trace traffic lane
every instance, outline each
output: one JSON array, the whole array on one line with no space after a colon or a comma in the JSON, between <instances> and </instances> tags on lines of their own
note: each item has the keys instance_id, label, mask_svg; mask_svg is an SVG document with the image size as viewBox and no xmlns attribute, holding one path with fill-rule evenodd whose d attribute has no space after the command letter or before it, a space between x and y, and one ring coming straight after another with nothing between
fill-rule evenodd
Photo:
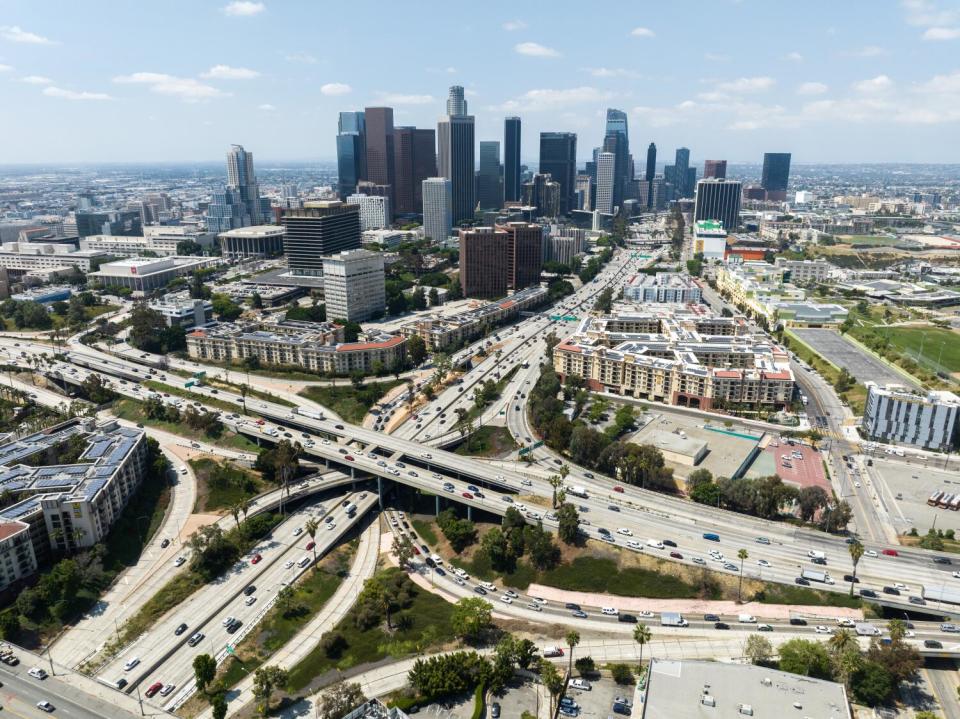
<instances>
[{"instance_id":1,"label":"traffic lane","mask_svg":"<svg viewBox=\"0 0 960 719\"><path fill-rule=\"evenodd\" d=\"M4 685L0 692L3 699L3 712L22 717L35 717L45 715L36 707L39 701L48 701L55 707L54 716L72 719L102 719L106 717L125 719L137 716L100 697L86 693L53 677L42 680L33 679L26 675L26 668L22 673L11 671L5 665L0 671L0 679Z\"/></svg>"}]
</instances>

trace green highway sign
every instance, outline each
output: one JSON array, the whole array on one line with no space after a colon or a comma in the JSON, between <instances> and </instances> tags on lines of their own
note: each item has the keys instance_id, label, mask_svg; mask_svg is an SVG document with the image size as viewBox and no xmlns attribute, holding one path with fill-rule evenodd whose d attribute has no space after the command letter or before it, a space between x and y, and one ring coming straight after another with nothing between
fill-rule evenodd
<instances>
[{"instance_id":1,"label":"green highway sign","mask_svg":"<svg viewBox=\"0 0 960 719\"><path fill-rule=\"evenodd\" d=\"M578 321L578 318L575 316L568 315L563 317L563 321Z\"/></svg>"},{"instance_id":2,"label":"green highway sign","mask_svg":"<svg viewBox=\"0 0 960 719\"><path fill-rule=\"evenodd\" d=\"M535 442L529 446L520 449L518 454L521 456L525 455L537 448L543 446L544 442L542 440Z\"/></svg>"},{"instance_id":3,"label":"green highway sign","mask_svg":"<svg viewBox=\"0 0 960 719\"><path fill-rule=\"evenodd\" d=\"M226 650L229 654L233 655L235 654L235 650L234 646L228 644L227 646L226 644Z\"/></svg>"}]
</instances>

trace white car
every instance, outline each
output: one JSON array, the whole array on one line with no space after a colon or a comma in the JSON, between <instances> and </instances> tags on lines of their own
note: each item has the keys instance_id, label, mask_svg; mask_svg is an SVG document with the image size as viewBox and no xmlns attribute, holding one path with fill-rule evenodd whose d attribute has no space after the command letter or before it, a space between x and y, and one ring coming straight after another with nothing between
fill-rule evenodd
<instances>
[{"instance_id":1,"label":"white car","mask_svg":"<svg viewBox=\"0 0 960 719\"><path fill-rule=\"evenodd\" d=\"M872 558L878 558L879 555L878 555L877 551L873 550L865 550L864 552L864 556Z\"/></svg>"},{"instance_id":2,"label":"white car","mask_svg":"<svg viewBox=\"0 0 960 719\"><path fill-rule=\"evenodd\" d=\"M640 617L647 618L652 618L655 616L654 612L647 610L643 610L638 613Z\"/></svg>"},{"instance_id":3,"label":"white car","mask_svg":"<svg viewBox=\"0 0 960 719\"><path fill-rule=\"evenodd\" d=\"M638 551L642 551L642 546L639 541L635 540L629 540L625 543L627 547Z\"/></svg>"},{"instance_id":4,"label":"white car","mask_svg":"<svg viewBox=\"0 0 960 719\"><path fill-rule=\"evenodd\" d=\"M252 606L257 600L258 599L254 596L250 596L246 598L245 603L246 606Z\"/></svg>"},{"instance_id":5,"label":"white car","mask_svg":"<svg viewBox=\"0 0 960 719\"><path fill-rule=\"evenodd\" d=\"M178 556L174 561L175 566L178 567L182 566L186 561L186 559L182 556Z\"/></svg>"},{"instance_id":6,"label":"white car","mask_svg":"<svg viewBox=\"0 0 960 719\"><path fill-rule=\"evenodd\" d=\"M758 565L762 567L769 567L771 566L770 562L764 559L759 559L757 562Z\"/></svg>"},{"instance_id":7,"label":"white car","mask_svg":"<svg viewBox=\"0 0 960 719\"><path fill-rule=\"evenodd\" d=\"M660 540L648 539L646 545L652 548L659 549L664 549L664 545Z\"/></svg>"},{"instance_id":8,"label":"white car","mask_svg":"<svg viewBox=\"0 0 960 719\"><path fill-rule=\"evenodd\" d=\"M814 629L815 633L820 634L832 634L832 629L824 625L817 625Z\"/></svg>"},{"instance_id":9,"label":"white car","mask_svg":"<svg viewBox=\"0 0 960 719\"><path fill-rule=\"evenodd\" d=\"M49 701L43 700L36 704L37 708L45 712L50 713L54 712L54 707Z\"/></svg>"},{"instance_id":10,"label":"white car","mask_svg":"<svg viewBox=\"0 0 960 719\"><path fill-rule=\"evenodd\" d=\"M893 585L894 587L902 592L906 591L907 592L911 591L910 590L909 586L899 582L895 582Z\"/></svg>"},{"instance_id":11,"label":"white car","mask_svg":"<svg viewBox=\"0 0 960 719\"><path fill-rule=\"evenodd\" d=\"M285 569L289 569L293 567L295 563L294 560L288 560L284 565Z\"/></svg>"},{"instance_id":12,"label":"white car","mask_svg":"<svg viewBox=\"0 0 960 719\"><path fill-rule=\"evenodd\" d=\"M610 607L604 607L600 610L604 615L615 616L619 614L618 608Z\"/></svg>"},{"instance_id":13,"label":"white car","mask_svg":"<svg viewBox=\"0 0 960 719\"><path fill-rule=\"evenodd\" d=\"M542 611L542 608L540 604L533 602L531 602L526 605L527 608L535 611L540 612Z\"/></svg>"},{"instance_id":14,"label":"white car","mask_svg":"<svg viewBox=\"0 0 960 719\"><path fill-rule=\"evenodd\" d=\"M304 531L302 527L297 527L293 532L293 536L295 537L300 536L303 532Z\"/></svg>"},{"instance_id":15,"label":"white car","mask_svg":"<svg viewBox=\"0 0 960 719\"><path fill-rule=\"evenodd\" d=\"M837 618L836 622L838 626L849 628L854 628L855 624L853 620L848 618Z\"/></svg>"},{"instance_id":16,"label":"white car","mask_svg":"<svg viewBox=\"0 0 960 719\"><path fill-rule=\"evenodd\" d=\"M629 528L623 527L617 528L617 532L622 535L629 536L633 536L633 532Z\"/></svg>"},{"instance_id":17,"label":"white car","mask_svg":"<svg viewBox=\"0 0 960 719\"><path fill-rule=\"evenodd\" d=\"M44 669L38 667L34 667L27 671L31 677L41 680L45 679L48 676Z\"/></svg>"},{"instance_id":18,"label":"white car","mask_svg":"<svg viewBox=\"0 0 960 719\"><path fill-rule=\"evenodd\" d=\"M531 601L538 604L539 605L544 606L547 604L547 600L544 599L540 597L530 597Z\"/></svg>"},{"instance_id":19,"label":"white car","mask_svg":"<svg viewBox=\"0 0 960 719\"><path fill-rule=\"evenodd\" d=\"M581 678L575 678L570 681L569 685L573 688L578 689L584 691L590 691L592 687L590 683L586 680Z\"/></svg>"},{"instance_id":20,"label":"white car","mask_svg":"<svg viewBox=\"0 0 960 719\"><path fill-rule=\"evenodd\" d=\"M485 581L480 583L483 588L490 592L497 592L497 587L490 582Z\"/></svg>"},{"instance_id":21,"label":"white car","mask_svg":"<svg viewBox=\"0 0 960 719\"><path fill-rule=\"evenodd\" d=\"M140 659L137 657L133 657L127 661L124 665L124 671L129 671L136 667L136 666L140 664Z\"/></svg>"},{"instance_id":22,"label":"white car","mask_svg":"<svg viewBox=\"0 0 960 719\"><path fill-rule=\"evenodd\" d=\"M951 573L953 577L956 578L960 579L960 571L955 571Z\"/></svg>"},{"instance_id":23,"label":"white car","mask_svg":"<svg viewBox=\"0 0 960 719\"><path fill-rule=\"evenodd\" d=\"M506 595L502 595L500 598L500 601L506 604L512 604L514 599Z\"/></svg>"}]
</instances>

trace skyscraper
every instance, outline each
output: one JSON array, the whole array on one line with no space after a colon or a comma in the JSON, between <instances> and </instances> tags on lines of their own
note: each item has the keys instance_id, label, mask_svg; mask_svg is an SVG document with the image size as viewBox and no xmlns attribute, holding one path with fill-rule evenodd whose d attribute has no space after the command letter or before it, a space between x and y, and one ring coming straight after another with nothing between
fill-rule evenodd
<instances>
[{"instance_id":1,"label":"skyscraper","mask_svg":"<svg viewBox=\"0 0 960 719\"><path fill-rule=\"evenodd\" d=\"M367 107L364 112L364 118L366 130L366 175L364 179L379 185L387 185L391 188L390 192L392 203L395 207L396 180L395 175L395 141L393 115L393 109L388 107Z\"/></svg>"},{"instance_id":2,"label":"skyscraper","mask_svg":"<svg viewBox=\"0 0 960 719\"><path fill-rule=\"evenodd\" d=\"M504 230L492 227L476 227L459 231L460 266L460 282L464 297L497 298L505 296L508 288L509 270L509 234Z\"/></svg>"},{"instance_id":3,"label":"skyscraper","mask_svg":"<svg viewBox=\"0 0 960 719\"><path fill-rule=\"evenodd\" d=\"M614 206L614 195L616 160L615 155L610 152L602 152L598 154L597 165L597 185L595 210L605 214L612 214Z\"/></svg>"},{"instance_id":4,"label":"skyscraper","mask_svg":"<svg viewBox=\"0 0 960 719\"><path fill-rule=\"evenodd\" d=\"M396 127L394 131L396 187L394 193L396 200L395 211L400 214L422 213L422 181L436 174L435 130L429 129L420 129L413 127Z\"/></svg>"},{"instance_id":5,"label":"skyscraper","mask_svg":"<svg viewBox=\"0 0 960 719\"><path fill-rule=\"evenodd\" d=\"M454 224L473 219L476 205L475 196L475 125L473 116L460 115L442 118L438 123L437 133L438 141L438 173L451 181L453 220Z\"/></svg>"},{"instance_id":6,"label":"skyscraper","mask_svg":"<svg viewBox=\"0 0 960 719\"><path fill-rule=\"evenodd\" d=\"M461 86L451 86L449 90L446 108L448 116L464 116L468 114L467 107L467 102L464 95L464 88Z\"/></svg>"},{"instance_id":7,"label":"skyscraper","mask_svg":"<svg viewBox=\"0 0 960 719\"><path fill-rule=\"evenodd\" d=\"M521 143L521 119L517 117L506 117L504 125L504 156L503 160L504 196L506 201L516 201L520 199L521 193L521 178L520 165Z\"/></svg>"},{"instance_id":8,"label":"skyscraper","mask_svg":"<svg viewBox=\"0 0 960 719\"><path fill-rule=\"evenodd\" d=\"M366 178L366 167L365 114L361 110L353 112L340 112L339 117L337 143L338 169L338 193L342 199L355 192L358 182Z\"/></svg>"},{"instance_id":9,"label":"skyscraper","mask_svg":"<svg viewBox=\"0 0 960 719\"><path fill-rule=\"evenodd\" d=\"M615 207L621 206L624 200L627 186L632 177L632 164L630 160L627 116L625 112L616 109L608 108L606 116L604 151L614 153L616 162L615 173L613 203Z\"/></svg>"},{"instance_id":10,"label":"skyscraper","mask_svg":"<svg viewBox=\"0 0 960 719\"><path fill-rule=\"evenodd\" d=\"M424 236L435 242L445 241L452 234L452 198L451 183L449 179L441 177L433 177L422 181L423 213L423 222Z\"/></svg>"},{"instance_id":11,"label":"skyscraper","mask_svg":"<svg viewBox=\"0 0 960 719\"><path fill-rule=\"evenodd\" d=\"M294 275L321 276L323 271L323 256L361 247L361 236L359 207L338 201L309 202L304 208L283 210L280 223L285 227L284 248L289 268Z\"/></svg>"},{"instance_id":12,"label":"skyscraper","mask_svg":"<svg viewBox=\"0 0 960 719\"><path fill-rule=\"evenodd\" d=\"M478 201L480 210L500 209L503 204L500 177L500 141L480 141L479 146Z\"/></svg>"},{"instance_id":13,"label":"skyscraper","mask_svg":"<svg viewBox=\"0 0 960 719\"><path fill-rule=\"evenodd\" d=\"M648 183L653 180L655 176L657 151L655 143L651 142L648 147L645 174L645 179Z\"/></svg>"},{"instance_id":14,"label":"skyscraper","mask_svg":"<svg viewBox=\"0 0 960 719\"><path fill-rule=\"evenodd\" d=\"M700 180L696 186L696 192L694 216L695 221L708 220L715 220L721 222L723 226L723 230L729 233L734 231L738 227L742 185L739 181L712 178Z\"/></svg>"},{"instance_id":15,"label":"skyscraper","mask_svg":"<svg viewBox=\"0 0 960 719\"><path fill-rule=\"evenodd\" d=\"M764 153L761 185L766 192L768 200L779 201L785 201L789 180L791 157L791 153Z\"/></svg>"},{"instance_id":16,"label":"skyscraper","mask_svg":"<svg viewBox=\"0 0 960 719\"><path fill-rule=\"evenodd\" d=\"M703 179L726 179L727 160L705 160Z\"/></svg>"},{"instance_id":17,"label":"skyscraper","mask_svg":"<svg viewBox=\"0 0 960 719\"><path fill-rule=\"evenodd\" d=\"M541 132L540 137L540 150L539 173L544 174L550 174L553 180L559 184L560 193L559 214L564 215L576 206L575 196L576 160L576 145L577 137L575 133L561 132Z\"/></svg>"},{"instance_id":18,"label":"skyscraper","mask_svg":"<svg viewBox=\"0 0 960 719\"><path fill-rule=\"evenodd\" d=\"M265 213L264 209L269 207L265 199L260 197L253 164L253 154L244 150L242 145L232 145L227 155L227 190L214 193L207 215L209 231L215 234L242 227L263 224L268 221L269 211Z\"/></svg>"},{"instance_id":19,"label":"skyscraper","mask_svg":"<svg viewBox=\"0 0 960 719\"><path fill-rule=\"evenodd\" d=\"M508 242L507 285L510 289L519 290L539 283L543 259L543 231L541 225L523 222L511 222L504 225L498 225L496 229L507 232Z\"/></svg>"}]
</instances>

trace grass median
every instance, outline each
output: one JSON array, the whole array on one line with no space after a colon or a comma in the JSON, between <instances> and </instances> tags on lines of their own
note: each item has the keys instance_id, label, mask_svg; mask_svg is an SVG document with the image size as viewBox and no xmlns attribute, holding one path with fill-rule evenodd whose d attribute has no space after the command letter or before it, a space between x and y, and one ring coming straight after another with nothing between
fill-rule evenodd
<instances>
[{"instance_id":1,"label":"grass median","mask_svg":"<svg viewBox=\"0 0 960 719\"><path fill-rule=\"evenodd\" d=\"M180 423L175 423L152 419L146 415L141 402L131 399L120 399L115 401L111 409L112 413L123 419L178 435L190 440L197 440L196 433ZM233 432L225 428L222 434L216 438L205 437L199 438L204 442L217 446L245 452L258 453L260 449L256 444L242 435Z\"/></svg>"},{"instance_id":2,"label":"grass median","mask_svg":"<svg viewBox=\"0 0 960 719\"><path fill-rule=\"evenodd\" d=\"M398 380L389 380L381 382L373 382L356 387L352 385L326 386L312 386L300 391L299 394L328 408L348 422L355 424L360 424L371 407L380 401L383 396L392 389L405 382Z\"/></svg>"}]
</instances>

